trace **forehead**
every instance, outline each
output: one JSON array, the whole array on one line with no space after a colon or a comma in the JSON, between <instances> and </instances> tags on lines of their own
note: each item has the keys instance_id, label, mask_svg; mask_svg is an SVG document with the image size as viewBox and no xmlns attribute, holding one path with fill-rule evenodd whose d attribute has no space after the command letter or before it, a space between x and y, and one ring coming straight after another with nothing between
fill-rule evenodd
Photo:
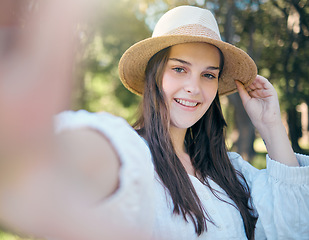
<instances>
[{"instance_id":1,"label":"forehead","mask_svg":"<svg viewBox=\"0 0 309 240\"><path fill-rule=\"evenodd\" d=\"M220 53L217 47L207 43L185 43L181 44L178 44L171 47L170 54L170 58L179 58L191 62L189 63L202 62L214 64L219 66L220 62Z\"/></svg>"}]
</instances>

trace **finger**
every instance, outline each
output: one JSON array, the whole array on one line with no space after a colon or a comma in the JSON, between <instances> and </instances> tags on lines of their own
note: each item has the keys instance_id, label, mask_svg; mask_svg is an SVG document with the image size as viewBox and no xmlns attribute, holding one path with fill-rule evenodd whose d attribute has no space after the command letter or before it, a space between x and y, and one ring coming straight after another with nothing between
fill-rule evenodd
<instances>
[{"instance_id":1,"label":"finger","mask_svg":"<svg viewBox=\"0 0 309 240\"><path fill-rule=\"evenodd\" d=\"M263 89L263 86L260 82L256 81L254 83L253 81L254 88L257 89Z\"/></svg>"},{"instance_id":2,"label":"finger","mask_svg":"<svg viewBox=\"0 0 309 240\"><path fill-rule=\"evenodd\" d=\"M7 150L9 144L13 150L32 142L43 142L40 139L52 133L53 115L65 109L70 105L71 77L76 39L75 31L77 22L83 21L84 8L74 0L69 0L65 2L58 0L42 2L39 9L27 17L22 31L17 27L18 34L14 39L14 43L6 52L5 58L0 55L0 110L3 116L0 120L0 147Z\"/></svg>"},{"instance_id":3,"label":"finger","mask_svg":"<svg viewBox=\"0 0 309 240\"><path fill-rule=\"evenodd\" d=\"M252 91L262 89L264 88L265 81L262 79L261 81L259 77L256 77L254 81L248 86L245 88L249 91Z\"/></svg>"},{"instance_id":4,"label":"finger","mask_svg":"<svg viewBox=\"0 0 309 240\"><path fill-rule=\"evenodd\" d=\"M264 77L260 75L257 75L257 76L254 82L257 84L259 84L261 87L266 89L273 88L272 84Z\"/></svg>"},{"instance_id":5,"label":"finger","mask_svg":"<svg viewBox=\"0 0 309 240\"><path fill-rule=\"evenodd\" d=\"M245 88L247 91L248 92L253 91L255 89L253 85L252 84L250 85Z\"/></svg>"},{"instance_id":6,"label":"finger","mask_svg":"<svg viewBox=\"0 0 309 240\"><path fill-rule=\"evenodd\" d=\"M261 94L261 90L258 90L254 91L250 91L249 94L251 98L261 98L262 97Z\"/></svg>"},{"instance_id":7,"label":"finger","mask_svg":"<svg viewBox=\"0 0 309 240\"><path fill-rule=\"evenodd\" d=\"M251 97L246 89L242 83L236 80L235 83L240 96L243 103L244 106L248 100L249 101L251 98Z\"/></svg>"}]
</instances>

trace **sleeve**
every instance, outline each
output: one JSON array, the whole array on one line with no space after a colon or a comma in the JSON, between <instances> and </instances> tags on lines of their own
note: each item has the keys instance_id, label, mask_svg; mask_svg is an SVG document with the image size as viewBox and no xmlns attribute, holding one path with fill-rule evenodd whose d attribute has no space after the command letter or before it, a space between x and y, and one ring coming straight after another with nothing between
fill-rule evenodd
<instances>
[{"instance_id":1,"label":"sleeve","mask_svg":"<svg viewBox=\"0 0 309 240\"><path fill-rule=\"evenodd\" d=\"M63 112L56 116L55 121L55 130L56 134L64 130L73 130L79 128L92 128L102 133L110 142L114 148L120 159L121 165L119 175L119 186L116 192L108 198L102 201L96 209L98 221L108 221L110 226L114 226L124 239L126 238L126 230L139 229L138 237L131 239L146 239L147 234L150 230L153 219L153 181L154 171L152 163L150 150L142 139L130 125L123 119L107 113L91 113L84 110L80 110L76 112L70 111Z\"/></svg>"},{"instance_id":2,"label":"sleeve","mask_svg":"<svg viewBox=\"0 0 309 240\"><path fill-rule=\"evenodd\" d=\"M262 170L258 170L245 161L237 153L229 153L229 156L236 170L239 170L244 176L250 188L252 198L254 207L258 215L258 221L256 227L256 239L309 239L309 157L305 155L296 154L300 167L290 167L273 160L267 154L266 158L267 164L267 168Z\"/></svg>"}]
</instances>

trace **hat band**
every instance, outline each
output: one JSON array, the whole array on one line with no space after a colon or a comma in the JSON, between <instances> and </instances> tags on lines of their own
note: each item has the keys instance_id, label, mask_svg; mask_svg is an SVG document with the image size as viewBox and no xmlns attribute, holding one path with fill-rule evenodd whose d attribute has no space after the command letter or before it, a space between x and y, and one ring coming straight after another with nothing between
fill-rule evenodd
<instances>
[{"instance_id":1,"label":"hat band","mask_svg":"<svg viewBox=\"0 0 309 240\"><path fill-rule=\"evenodd\" d=\"M212 30L199 24L191 24L183 26L182 26L172 30L163 35L185 35L192 36L207 37L216 40L222 41L218 34Z\"/></svg>"}]
</instances>

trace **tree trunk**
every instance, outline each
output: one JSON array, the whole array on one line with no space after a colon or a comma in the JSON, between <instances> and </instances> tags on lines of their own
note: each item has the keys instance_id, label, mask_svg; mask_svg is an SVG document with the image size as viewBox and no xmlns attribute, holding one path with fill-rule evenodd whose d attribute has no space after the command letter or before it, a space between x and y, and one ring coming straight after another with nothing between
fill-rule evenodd
<instances>
[{"instance_id":1,"label":"tree trunk","mask_svg":"<svg viewBox=\"0 0 309 240\"><path fill-rule=\"evenodd\" d=\"M284 76L286 83L285 91L284 93L290 100L286 109L287 115L287 119L289 131L289 135L291 142L293 150L297 152L303 152L298 143L298 141L302 134L301 121L300 113L297 112L296 109L297 104L299 104L299 100L295 100L295 96L299 96L298 93L298 87L301 71L300 64L302 64L299 54L299 49L304 49L305 39L299 33L295 32L293 26L287 25L287 29L289 36L288 48L284 54L283 52L283 64ZM296 10L293 6L293 2L292 0L289 12L284 9L282 10L286 13L285 15L287 23L290 15L294 15L294 17L297 17ZM295 80L294 81L294 87L289 84L291 79ZM293 44L297 44L299 46L297 48L293 47ZM291 71L288 66L293 66ZM301 25L298 26L301 28Z\"/></svg>"},{"instance_id":2,"label":"tree trunk","mask_svg":"<svg viewBox=\"0 0 309 240\"><path fill-rule=\"evenodd\" d=\"M238 93L234 93L228 97L229 101L233 106L235 110L234 113L235 113L234 118L236 127L239 133L239 136L236 142L234 143L233 148L235 147L237 152L241 154L244 159L250 162L253 158L255 154L254 150L253 145L255 138L255 129L244 108L242 102ZM233 16L235 12L235 4L233 0L228 0L228 9L224 25L224 33L225 41L233 44L233 40L235 32L233 25ZM252 55L253 49L253 35L254 29L251 29L250 36L250 43L249 50Z\"/></svg>"},{"instance_id":3,"label":"tree trunk","mask_svg":"<svg viewBox=\"0 0 309 240\"><path fill-rule=\"evenodd\" d=\"M293 107L289 107L287 110L287 118L289 130L289 136L291 141L292 147L295 152L302 152L302 150L299 145L298 143L298 139L302 136L301 127L301 120L300 113L296 111L297 110Z\"/></svg>"},{"instance_id":4,"label":"tree trunk","mask_svg":"<svg viewBox=\"0 0 309 240\"><path fill-rule=\"evenodd\" d=\"M234 107L234 117L236 128L238 129L239 135L238 140L234 143L233 147L235 147L237 152L242 155L243 158L248 161L251 162L255 154L254 148L253 147L253 143L255 139L255 129L244 108L243 107L241 100L238 93L234 93L236 94L233 94L228 97L230 102Z\"/></svg>"}]
</instances>

